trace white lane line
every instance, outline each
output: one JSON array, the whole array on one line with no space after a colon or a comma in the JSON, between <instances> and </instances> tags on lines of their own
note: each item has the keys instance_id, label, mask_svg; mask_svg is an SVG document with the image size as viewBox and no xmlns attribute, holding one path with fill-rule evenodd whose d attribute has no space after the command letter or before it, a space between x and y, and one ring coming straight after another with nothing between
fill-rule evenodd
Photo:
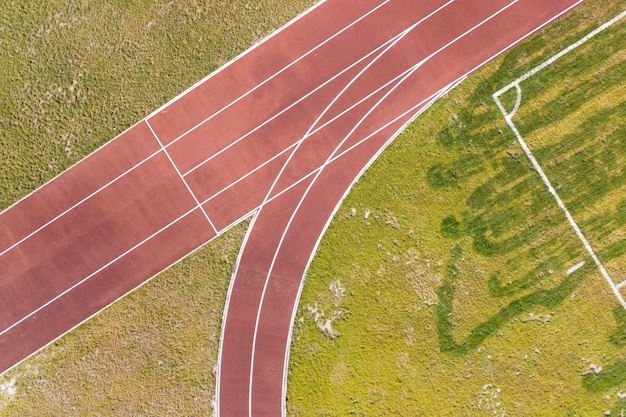
<instances>
[{"instance_id":1,"label":"white lane line","mask_svg":"<svg viewBox=\"0 0 626 417\"><path fill-rule=\"evenodd\" d=\"M328 1L326 0L319 0L318 2L279 28L275 30L228 62L206 76L161 106L145 118L149 118L190 93L206 81L241 59L297 22ZM87 156L53 177L10 205L0 212L0 216L8 210L33 194L41 188L58 179L64 172L86 160ZM127 132L143 121L143 119L138 121L109 141L100 146L89 155L91 155L110 144L122 136Z\"/></svg>"},{"instance_id":2,"label":"white lane line","mask_svg":"<svg viewBox=\"0 0 626 417\"><path fill-rule=\"evenodd\" d=\"M170 105L182 98L186 95L190 93L206 81L212 78L237 62L247 55L253 52L258 48L306 16L328 1L326 0L319 0L318 2L308 9L298 15L293 19L278 29L274 31L261 40L250 47L237 56L206 76L184 91L157 109L148 116L149 118L165 109ZM387 3L389 0L385 0Z\"/></svg>"},{"instance_id":3,"label":"white lane line","mask_svg":"<svg viewBox=\"0 0 626 417\"><path fill-rule=\"evenodd\" d=\"M119 175L87 196L42 225L13 244L0 252L0 256L2 256L42 230L82 204L114 183L155 156L162 151L158 150L128 170Z\"/></svg>"},{"instance_id":4,"label":"white lane line","mask_svg":"<svg viewBox=\"0 0 626 417\"><path fill-rule=\"evenodd\" d=\"M531 162L534 168L565 215L571 226L598 268L616 297L624 309L626 309L626 302L620 293L619 289L622 283L617 286L606 270L588 241L568 210L524 140L521 134L515 125L512 119L518 109L521 102L522 91L520 83L534 75L541 70L547 67L566 54L580 46L621 19L626 15L626 10L611 19L576 42L569 46L499 90L492 95L505 120L515 135L522 148ZM499 98L504 93L513 87L517 90L516 102L514 108L509 113L504 107Z\"/></svg>"},{"instance_id":5,"label":"white lane line","mask_svg":"<svg viewBox=\"0 0 626 417\"><path fill-rule=\"evenodd\" d=\"M522 148L531 162L533 167L540 176L550 193L555 199L562 210L571 226L589 254L597 265L602 275L605 279L623 308L626 309L626 303L615 284L596 255L593 249L566 207L539 164L532 153L515 125L512 121L510 116L503 113L505 120L516 136ZM502 110L502 105L499 104L500 109ZM499 101L496 97L495 99Z\"/></svg>"},{"instance_id":6,"label":"white lane line","mask_svg":"<svg viewBox=\"0 0 626 417\"><path fill-rule=\"evenodd\" d=\"M384 0L383 2L346 26L305 53L266 79L262 81L254 87L235 99L200 122L177 137L166 146L168 146L180 140L206 123L255 91L293 66L325 45L363 20L389 2L391 0Z\"/></svg>"},{"instance_id":7,"label":"white lane line","mask_svg":"<svg viewBox=\"0 0 626 417\"><path fill-rule=\"evenodd\" d=\"M330 78L293 102L251 130L242 135L225 147L221 149L183 174L185 176L191 173L221 154L225 152L282 115L314 94L350 70L377 53L379 51L395 40L401 34L398 34L377 47Z\"/></svg>"},{"instance_id":8,"label":"white lane line","mask_svg":"<svg viewBox=\"0 0 626 417\"><path fill-rule=\"evenodd\" d=\"M0 332L0 336L1 336L26 320L71 291L84 283L103 270L121 259L160 233L173 225L188 215L198 209L194 207L173 221L158 230L118 256L105 264L84 278L77 282L43 304L21 318L1 331Z\"/></svg>"},{"instance_id":9,"label":"white lane line","mask_svg":"<svg viewBox=\"0 0 626 417\"><path fill-rule=\"evenodd\" d=\"M194 200L197 206L201 211L211 227L216 234L218 233L216 228L194 193L183 176L181 174L178 168L165 148L163 144L154 131L148 120L144 120L149 129L161 148L164 153L167 157L179 177Z\"/></svg>"},{"instance_id":10,"label":"white lane line","mask_svg":"<svg viewBox=\"0 0 626 417\"><path fill-rule=\"evenodd\" d=\"M494 94L494 97L498 97L513 87L519 88L519 84L523 81L529 78L538 72L552 64L566 54L577 48L626 16L626 10L625 10L596 29L589 33L579 40L561 51L542 63L503 87ZM509 114L513 117L514 111Z\"/></svg>"},{"instance_id":11,"label":"white lane line","mask_svg":"<svg viewBox=\"0 0 626 417\"><path fill-rule=\"evenodd\" d=\"M0 257L17 246L33 236L43 229L56 221L80 205L122 178L161 152L163 149L159 149L132 167L122 173L81 200L39 227L7 248L0 252ZM36 191L50 183L64 173L61 173L48 182L39 187L35 190L13 204L2 212L0 216L23 200L31 195ZM144 121L148 122L148 118L145 118L137 123L127 130L125 132L136 126ZM376 52L376 50L383 46L378 47L378 48L362 58L365 59L370 55ZM89 156L74 164L77 165L86 160ZM347 71L353 66L358 64L358 62L343 70ZM163 147L166 148L173 144L173 142ZM113 140L103 145L100 149L113 141ZM330 81L328 81L318 88L320 88ZM122 135L121 133L118 137ZM340 74L335 75L339 76Z\"/></svg>"}]
</instances>

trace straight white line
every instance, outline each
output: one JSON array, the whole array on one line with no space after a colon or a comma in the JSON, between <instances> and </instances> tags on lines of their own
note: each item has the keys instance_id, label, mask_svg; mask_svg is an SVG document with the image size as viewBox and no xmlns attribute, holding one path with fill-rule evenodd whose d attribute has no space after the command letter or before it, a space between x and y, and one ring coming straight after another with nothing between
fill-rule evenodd
<instances>
[{"instance_id":1,"label":"straight white line","mask_svg":"<svg viewBox=\"0 0 626 417\"><path fill-rule=\"evenodd\" d=\"M191 173L216 157L223 153L277 118L314 94L356 66L376 53L387 45L395 40L401 34L398 34L377 47L333 76L278 112L251 130L247 132L225 147L221 149L183 174L185 176Z\"/></svg>"},{"instance_id":2,"label":"straight white line","mask_svg":"<svg viewBox=\"0 0 626 417\"><path fill-rule=\"evenodd\" d=\"M523 81L529 78L541 70L547 67L566 54L580 46L624 17L626 14L626 10L625 10L619 14L582 38L576 42L572 44L541 64L537 66L502 88L493 95L498 98L502 94Z\"/></svg>"},{"instance_id":3,"label":"straight white line","mask_svg":"<svg viewBox=\"0 0 626 417\"><path fill-rule=\"evenodd\" d=\"M585 263L585 261L582 261L577 264L571 267L566 271L566 275L570 275L582 267Z\"/></svg>"},{"instance_id":4,"label":"straight white line","mask_svg":"<svg viewBox=\"0 0 626 417\"><path fill-rule=\"evenodd\" d=\"M59 219L97 194L107 188L114 183L155 156L162 151L158 150L128 170L119 175L87 196L42 225L7 248L0 252L0 257L11 250Z\"/></svg>"},{"instance_id":5,"label":"straight white line","mask_svg":"<svg viewBox=\"0 0 626 417\"><path fill-rule=\"evenodd\" d=\"M596 255L594 251L569 212L560 197L555 190L541 167L536 160L509 116L505 114L505 120L516 136L521 146L531 162L535 170L537 171L550 192L557 202L559 206L565 214L568 221L592 258L598 267L601 273L611 288L614 294L625 310L626 304L618 289L613 281ZM502 109L502 105L500 103L498 106ZM499 101L496 97L495 99Z\"/></svg>"},{"instance_id":6,"label":"straight white line","mask_svg":"<svg viewBox=\"0 0 626 417\"><path fill-rule=\"evenodd\" d=\"M114 263L118 261L128 254L136 249L166 229L173 225L188 215L197 210L197 206L193 208L152 234L104 265L71 286L39 307L29 313L6 328L0 331L0 336L11 330L13 328L26 320L65 295L97 274Z\"/></svg>"},{"instance_id":7,"label":"straight white line","mask_svg":"<svg viewBox=\"0 0 626 417\"><path fill-rule=\"evenodd\" d=\"M197 206L201 211L211 227L217 235L218 232L208 215L198 200L194 192L193 192L183 176L181 174L178 168L154 131L148 120L144 120L149 129L161 148L164 153L167 157L179 177L194 200Z\"/></svg>"},{"instance_id":8,"label":"straight white line","mask_svg":"<svg viewBox=\"0 0 626 417\"><path fill-rule=\"evenodd\" d=\"M175 142L172 142L151 154L141 161L96 190L81 200L30 233L1 252L0 251L0 256L3 255L36 234L43 229L94 196L120 179L131 172L156 155L161 152L162 148L167 148ZM43 187L60 177L65 171L64 171L34 190L11 205L1 212L0 216L18 204L18 203L27 198ZM101 146L98 150L102 149L107 145L111 143L116 139L120 137L126 132L135 127L144 121L148 122L150 116L136 123L112 140ZM76 163L72 167L77 165L86 160L97 151L94 152ZM205 81L216 73L212 73L201 81ZM377 9L388 2L390 0L386 0L375 9ZM189 89L187 93L196 87L201 83L198 83L197 85ZM175 100L186 94L185 92L178 97ZM316 5L315 7L325 2L325 0ZM169 105L173 101L169 101L165 106ZM318 48L321 45L317 45L314 49ZM347 71L350 67L343 70ZM372 51L370 54L374 53L376 51ZM354 25L353 21L350 25Z\"/></svg>"},{"instance_id":9,"label":"straight white line","mask_svg":"<svg viewBox=\"0 0 626 417\"><path fill-rule=\"evenodd\" d=\"M383 2L334 34L313 48L272 75L223 107L199 123L180 135L168 144L168 146L178 141L201 126L249 95L285 71L316 51L317 50L352 27L389 2L391 0L384 0Z\"/></svg>"},{"instance_id":10,"label":"straight white line","mask_svg":"<svg viewBox=\"0 0 626 417\"><path fill-rule=\"evenodd\" d=\"M626 285L626 281L624 281L620 282L620 283L616 285L616 288L620 289L621 288L625 285Z\"/></svg>"}]
</instances>

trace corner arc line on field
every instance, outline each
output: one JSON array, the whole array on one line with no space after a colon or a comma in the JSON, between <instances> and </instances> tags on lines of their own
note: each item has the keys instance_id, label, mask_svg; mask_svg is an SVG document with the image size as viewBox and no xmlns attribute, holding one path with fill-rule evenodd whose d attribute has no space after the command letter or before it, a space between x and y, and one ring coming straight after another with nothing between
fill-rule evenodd
<instances>
[{"instance_id":1,"label":"corner arc line on field","mask_svg":"<svg viewBox=\"0 0 626 417\"><path fill-rule=\"evenodd\" d=\"M623 18L626 14L626 9L624 11L558 53L505 86L492 95L506 122L515 135L518 141L534 168L565 215L569 223L582 243L621 305L626 311L626 302L621 294L619 290L622 286L626 285L626 281L616 284L610 276L564 203L552 185L549 179L527 145L512 119L519 107L521 102L522 94L520 83L552 64L560 58L585 43ZM507 112L500 100L500 96L512 88L515 88L517 93L515 107L509 112Z\"/></svg>"}]
</instances>

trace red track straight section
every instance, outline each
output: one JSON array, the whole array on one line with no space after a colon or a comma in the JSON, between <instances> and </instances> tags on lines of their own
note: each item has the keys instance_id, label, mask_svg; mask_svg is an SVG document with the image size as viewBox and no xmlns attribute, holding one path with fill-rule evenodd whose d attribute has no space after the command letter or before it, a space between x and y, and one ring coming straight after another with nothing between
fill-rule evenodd
<instances>
[{"instance_id":1,"label":"red track straight section","mask_svg":"<svg viewBox=\"0 0 626 417\"><path fill-rule=\"evenodd\" d=\"M278 416L284 413L285 379L292 322L306 268L327 225L350 186L403 127L448 89L491 59L576 6L582 0L326 0L55 179L0 214L0 374L249 215L256 213L238 260L225 311L220 350L217 402L219 416Z\"/></svg>"}]
</instances>

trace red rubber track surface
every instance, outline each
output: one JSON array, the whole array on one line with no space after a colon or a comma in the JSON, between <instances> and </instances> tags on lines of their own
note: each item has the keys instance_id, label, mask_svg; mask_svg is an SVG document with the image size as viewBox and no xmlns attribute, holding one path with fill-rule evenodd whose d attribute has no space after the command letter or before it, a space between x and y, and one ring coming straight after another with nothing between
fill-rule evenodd
<instances>
[{"instance_id":1,"label":"red rubber track surface","mask_svg":"<svg viewBox=\"0 0 626 417\"><path fill-rule=\"evenodd\" d=\"M227 300L220 349L217 402L219 416L271 416L284 414L285 380L291 328L304 273L327 224L351 185L401 129L438 97L474 70L577 5L581 0L327 0L317 6L65 172L0 214L0 374L251 214L256 213L239 257Z\"/></svg>"}]
</instances>

